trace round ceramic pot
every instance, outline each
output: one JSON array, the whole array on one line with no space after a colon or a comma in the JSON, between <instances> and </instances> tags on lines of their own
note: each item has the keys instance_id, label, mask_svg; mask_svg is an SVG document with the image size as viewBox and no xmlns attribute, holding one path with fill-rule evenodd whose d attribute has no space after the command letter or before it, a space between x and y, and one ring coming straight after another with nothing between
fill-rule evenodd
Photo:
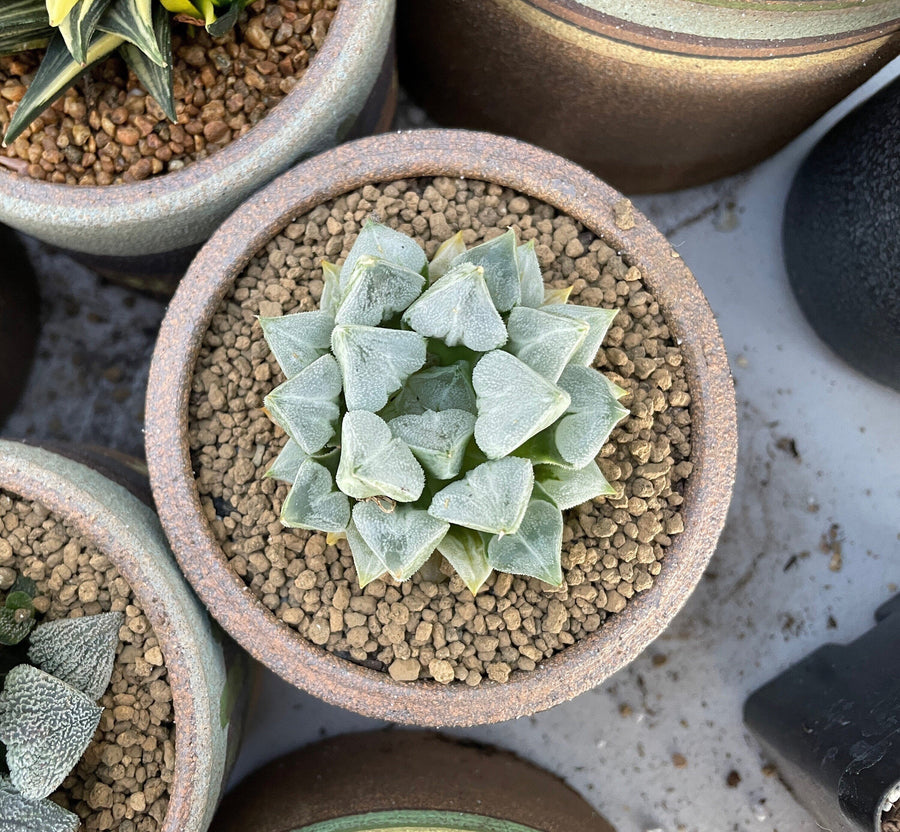
<instances>
[{"instance_id":1,"label":"round ceramic pot","mask_svg":"<svg viewBox=\"0 0 900 832\"><path fill-rule=\"evenodd\" d=\"M4 264L0 270L0 425L14 408L26 383L36 345L39 329L39 296L36 278L24 247L15 233L10 228L0 225L0 249L4 254Z\"/></svg>"},{"instance_id":2,"label":"round ceramic pot","mask_svg":"<svg viewBox=\"0 0 900 832\"><path fill-rule=\"evenodd\" d=\"M80 261L109 278L162 294L171 292L198 247L239 203L294 163L342 141L352 134L361 135L389 128L397 102L392 35L396 0L342 0L323 46L293 90L251 131L216 153L181 170L140 182L102 187L52 184L9 173L0 174L0 220L55 247L73 251Z\"/></svg>"},{"instance_id":3,"label":"round ceramic pot","mask_svg":"<svg viewBox=\"0 0 900 832\"><path fill-rule=\"evenodd\" d=\"M210 832L379 832L616 832L595 810L563 781L508 752L470 742L463 743L438 734L394 731L346 735L321 742L271 762L241 783L225 799Z\"/></svg>"},{"instance_id":4,"label":"round ceramic pot","mask_svg":"<svg viewBox=\"0 0 900 832\"><path fill-rule=\"evenodd\" d=\"M592 688L638 655L665 627L693 590L714 550L729 503L736 462L736 422L734 392L723 343L705 296L678 255L651 223L635 211L633 228L619 229L614 217L624 198L582 168L530 145L486 134L434 130L383 135L348 144L310 160L282 176L231 216L196 258L164 318L151 366L147 405L146 446L153 490L163 525L186 576L218 621L256 658L290 682L330 702L377 718L424 725L464 725L502 721L546 709ZM624 612L611 617L600 629L542 663L537 671L516 673L504 684L484 683L473 689L465 685L394 681L388 674L349 662L316 646L276 619L230 567L201 508L188 442L188 407L194 370L204 335L223 297L254 255L293 219L322 203L368 184L421 176L465 177L500 184L548 203L577 220L638 267L682 349L692 400L692 460L694 467L684 498L685 529L669 547L654 589L631 599Z\"/></svg>"},{"instance_id":5,"label":"round ceramic pot","mask_svg":"<svg viewBox=\"0 0 900 832\"><path fill-rule=\"evenodd\" d=\"M124 487L80 462L40 448L0 439L0 488L27 500L38 501L108 557L133 590L154 629L165 658L177 727L175 770L168 811L159 832L205 832L217 806L237 751L248 676L246 662L239 656L226 660L227 640L213 624L180 574L154 511ZM119 455L93 449L72 455L98 461L100 467L130 483L135 472Z\"/></svg>"},{"instance_id":6,"label":"round ceramic pot","mask_svg":"<svg viewBox=\"0 0 900 832\"><path fill-rule=\"evenodd\" d=\"M526 139L579 162L625 192L655 192L696 185L744 169L776 151L900 52L900 8L895 0L797 2L791 0L451 0L400 0L398 27L402 81L434 118L444 125L489 130Z\"/></svg>"}]
</instances>

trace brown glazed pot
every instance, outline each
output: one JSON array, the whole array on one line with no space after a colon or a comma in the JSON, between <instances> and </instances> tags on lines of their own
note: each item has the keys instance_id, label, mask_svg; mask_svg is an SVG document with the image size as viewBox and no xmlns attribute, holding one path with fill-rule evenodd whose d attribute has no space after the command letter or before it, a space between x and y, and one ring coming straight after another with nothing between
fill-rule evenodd
<instances>
[{"instance_id":1,"label":"brown glazed pot","mask_svg":"<svg viewBox=\"0 0 900 832\"><path fill-rule=\"evenodd\" d=\"M257 659L291 683L327 701L373 717L422 725L468 725L501 721L546 709L590 689L636 657L665 627L693 590L714 550L730 499L736 463L736 422L734 392L722 339L705 297L679 256L647 219L634 211L634 227L624 231L616 227L614 209L624 197L583 169L547 152L508 138L458 131L428 130L378 136L347 144L297 166L243 205L223 225L196 258L164 318L151 366L147 405L146 449L152 487L163 525L186 576L221 625ZM484 683L475 688L431 682L402 683L381 672L349 662L318 647L275 618L231 569L202 511L191 462L188 435L188 406L194 369L204 335L224 295L257 251L294 218L322 203L367 184L421 176L448 176L487 180L544 201L575 218L638 267L682 347L692 398L693 471L685 496L685 530L669 548L654 589L635 598L599 630L542 663L535 672L514 674L506 684Z\"/></svg>"},{"instance_id":2,"label":"brown glazed pot","mask_svg":"<svg viewBox=\"0 0 900 832\"><path fill-rule=\"evenodd\" d=\"M341 0L324 44L292 91L246 134L209 157L177 171L143 181L111 186L78 186L48 183L0 170L0 220L68 254L109 280L163 297L170 296L198 248L240 202L295 163L351 137L389 129L396 107L397 91L393 35L395 0Z\"/></svg>"},{"instance_id":3,"label":"brown glazed pot","mask_svg":"<svg viewBox=\"0 0 900 832\"><path fill-rule=\"evenodd\" d=\"M208 617L179 572L157 518L150 508L123 486L72 457L98 462L98 466L129 485L135 481L135 464L127 457L100 449L61 449L66 456L34 446L0 440L0 488L27 500L38 501L86 539L91 541L114 565L135 593L160 642L172 690L176 729L176 758L169 807L159 832L205 832L218 803L237 753L248 690L248 665Z\"/></svg>"},{"instance_id":4,"label":"brown glazed pot","mask_svg":"<svg viewBox=\"0 0 900 832\"><path fill-rule=\"evenodd\" d=\"M247 778L225 798L209 832L390 832L616 832L588 803L560 779L509 752L471 742L461 742L435 733L391 731L345 735L320 742L273 761Z\"/></svg>"},{"instance_id":5,"label":"brown glazed pot","mask_svg":"<svg viewBox=\"0 0 900 832\"><path fill-rule=\"evenodd\" d=\"M775 152L900 52L900 4L892 0L514 0L399 0L398 31L402 82L442 125L494 131L528 140L582 164L627 193L662 191L696 185L742 170Z\"/></svg>"}]
</instances>

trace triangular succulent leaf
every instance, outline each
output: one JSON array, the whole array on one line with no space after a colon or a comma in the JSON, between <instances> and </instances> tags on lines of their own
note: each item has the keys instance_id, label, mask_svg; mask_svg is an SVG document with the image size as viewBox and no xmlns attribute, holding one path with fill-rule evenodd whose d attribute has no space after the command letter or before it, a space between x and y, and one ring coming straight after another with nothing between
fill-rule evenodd
<instances>
[{"instance_id":1,"label":"triangular succulent leaf","mask_svg":"<svg viewBox=\"0 0 900 832\"><path fill-rule=\"evenodd\" d=\"M406 580L414 574L431 555L439 544L449 528L449 524L433 517L425 510L406 505L398 505L387 511L375 502L358 502L353 508L353 521L360 535L373 552L387 567L387 571L398 581Z\"/></svg>"},{"instance_id":2,"label":"triangular succulent leaf","mask_svg":"<svg viewBox=\"0 0 900 832\"><path fill-rule=\"evenodd\" d=\"M539 309L520 306L511 311L507 324L509 339L505 349L552 382L556 382L565 368L588 335L589 327L587 323L576 319L550 314Z\"/></svg>"},{"instance_id":3,"label":"triangular succulent leaf","mask_svg":"<svg viewBox=\"0 0 900 832\"><path fill-rule=\"evenodd\" d=\"M393 436L387 424L376 414L366 411L349 411L342 421L341 456L336 479L339 489L351 497L358 499L383 496L399 502L412 502L420 497L424 487L424 474L421 467L406 444Z\"/></svg>"},{"instance_id":4,"label":"triangular succulent leaf","mask_svg":"<svg viewBox=\"0 0 900 832\"><path fill-rule=\"evenodd\" d=\"M467 250L465 244L462 231L458 231L440 245L428 266L428 274L430 282L434 282L445 274L450 268L453 261Z\"/></svg>"},{"instance_id":5,"label":"triangular succulent leaf","mask_svg":"<svg viewBox=\"0 0 900 832\"><path fill-rule=\"evenodd\" d=\"M476 414L476 397L471 382L472 367L467 361L459 361L451 365L430 367L419 371L411 375L404 386L380 414L388 421L399 416L420 414L428 410L441 411L454 409Z\"/></svg>"},{"instance_id":6,"label":"triangular succulent leaf","mask_svg":"<svg viewBox=\"0 0 900 832\"><path fill-rule=\"evenodd\" d=\"M545 287L538 260L535 250L535 244L532 240L517 247L517 261L519 270L521 293L520 306L535 308L540 306L544 303L545 295Z\"/></svg>"},{"instance_id":7,"label":"triangular succulent leaf","mask_svg":"<svg viewBox=\"0 0 900 832\"><path fill-rule=\"evenodd\" d=\"M506 328L491 298L482 267L464 263L456 265L423 293L410 307L403 316L404 322L417 332L427 337L439 339L451 347L461 344L472 350L485 352L503 345L507 339Z\"/></svg>"},{"instance_id":8,"label":"triangular succulent leaf","mask_svg":"<svg viewBox=\"0 0 900 832\"><path fill-rule=\"evenodd\" d=\"M441 480L451 479L459 474L467 446L474 432L475 416L463 410L451 409L437 412L428 409L423 414L399 416L388 423L392 433L406 443L427 474Z\"/></svg>"},{"instance_id":9,"label":"triangular succulent leaf","mask_svg":"<svg viewBox=\"0 0 900 832\"><path fill-rule=\"evenodd\" d=\"M552 465L537 465L534 470L536 482L559 509L566 510L582 504L598 496L615 494L616 490L609 483L601 472L596 462L592 461L582 468L572 470Z\"/></svg>"},{"instance_id":10,"label":"triangular succulent leaf","mask_svg":"<svg viewBox=\"0 0 900 832\"><path fill-rule=\"evenodd\" d=\"M360 534L352 518L346 530L347 540L352 554L357 575L357 582L362 589L372 581L378 579L388 571L384 563L365 541Z\"/></svg>"},{"instance_id":11,"label":"triangular succulent leaf","mask_svg":"<svg viewBox=\"0 0 900 832\"><path fill-rule=\"evenodd\" d=\"M335 319L323 311L317 310L275 317L260 317L259 321L266 341L287 379L295 376L319 358L329 352L331 345L331 334L335 324Z\"/></svg>"},{"instance_id":12,"label":"triangular succulent leaf","mask_svg":"<svg viewBox=\"0 0 900 832\"><path fill-rule=\"evenodd\" d=\"M485 280L495 307L500 312L506 312L521 301L521 289L516 249L517 243L515 232L510 228L505 234L467 250L451 263L454 268L463 263L469 263L483 268Z\"/></svg>"},{"instance_id":13,"label":"triangular succulent leaf","mask_svg":"<svg viewBox=\"0 0 900 832\"><path fill-rule=\"evenodd\" d=\"M421 274L368 255L363 255L357 260L346 287L342 292L342 299L335 317L336 324L356 324L376 326L405 310L421 293L426 281Z\"/></svg>"},{"instance_id":14,"label":"triangular succulent leaf","mask_svg":"<svg viewBox=\"0 0 900 832\"><path fill-rule=\"evenodd\" d=\"M563 527L563 518L559 509L551 503L543 499L533 499L528 506L518 531L514 534L493 537L488 544L488 559L491 566L498 571L530 576L552 585L561 585L563 578L561 564L561 551Z\"/></svg>"},{"instance_id":15,"label":"triangular succulent leaf","mask_svg":"<svg viewBox=\"0 0 900 832\"><path fill-rule=\"evenodd\" d=\"M16 790L8 778L0 775L0 830L6 832L77 832L82 825L79 816L66 810L49 800L29 800Z\"/></svg>"},{"instance_id":16,"label":"triangular succulent leaf","mask_svg":"<svg viewBox=\"0 0 900 832\"><path fill-rule=\"evenodd\" d=\"M386 260L418 273L423 274L427 264L425 253L419 245L409 236L378 223L368 221L359 234L341 270L342 283L349 279L358 259L365 254Z\"/></svg>"},{"instance_id":17,"label":"triangular succulent leaf","mask_svg":"<svg viewBox=\"0 0 900 832\"><path fill-rule=\"evenodd\" d=\"M426 342L422 336L414 332L348 324L336 326L332 334L332 349L340 366L347 409L377 412L387 404L389 396L400 388L408 377L424 365L426 358Z\"/></svg>"},{"instance_id":18,"label":"triangular succulent leaf","mask_svg":"<svg viewBox=\"0 0 900 832\"><path fill-rule=\"evenodd\" d=\"M36 627L29 640L28 658L40 669L79 690L93 701L99 700L109 686L119 640L119 630L124 620L122 612L108 612L95 615L56 620L44 623Z\"/></svg>"},{"instance_id":19,"label":"triangular succulent leaf","mask_svg":"<svg viewBox=\"0 0 900 832\"><path fill-rule=\"evenodd\" d=\"M544 293L544 299L541 306L556 305L562 305L567 303L571 295L573 288L570 284L562 288L546 287Z\"/></svg>"},{"instance_id":20,"label":"triangular succulent leaf","mask_svg":"<svg viewBox=\"0 0 900 832\"><path fill-rule=\"evenodd\" d=\"M514 533L518 529L532 493L534 478L531 462L515 456L486 462L467 472L463 479L451 483L434 495L428 511L432 516L453 524L489 533L506 534Z\"/></svg>"},{"instance_id":21,"label":"triangular succulent leaf","mask_svg":"<svg viewBox=\"0 0 900 832\"><path fill-rule=\"evenodd\" d=\"M325 260L321 263L323 271L323 288L319 303L319 310L333 317L337 313L342 297L342 290L340 280L341 268Z\"/></svg>"},{"instance_id":22,"label":"triangular succulent leaf","mask_svg":"<svg viewBox=\"0 0 900 832\"><path fill-rule=\"evenodd\" d=\"M610 326L618 313L618 309L607 309L569 304L550 304L542 307L545 312L586 322L590 328L584 341L571 359L571 363L588 367L592 365L601 344Z\"/></svg>"},{"instance_id":23,"label":"triangular succulent leaf","mask_svg":"<svg viewBox=\"0 0 900 832\"><path fill-rule=\"evenodd\" d=\"M462 579L474 596L493 571L487 559L487 543L483 534L467 528L451 525L450 529L438 545L438 550Z\"/></svg>"},{"instance_id":24,"label":"triangular succulent leaf","mask_svg":"<svg viewBox=\"0 0 900 832\"><path fill-rule=\"evenodd\" d=\"M323 355L295 376L279 386L265 398L265 406L272 419L308 454L319 452L334 435L336 423L340 416L339 399L341 388L341 373L337 362L332 355Z\"/></svg>"},{"instance_id":25,"label":"triangular succulent leaf","mask_svg":"<svg viewBox=\"0 0 900 832\"><path fill-rule=\"evenodd\" d=\"M509 353L497 350L486 354L475 367L473 373L473 385L476 393L478 414L475 429L475 439L478 446L490 459L506 456L531 437L553 424L571 403L569 393L550 382L523 362Z\"/></svg>"},{"instance_id":26,"label":"triangular succulent leaf","mask_svg":"<svg viewBox=\"0 0 900 832\"><path fill-rule=\"evenodd\" d=\"M0 740L5 746L12 785L29 800L39 800L48 796L58 787L84 754L99 723L102 710L82 692L60 680L30 665L18 665L7 674L0 700Z\"/></svg>"},{"instance_id":27,"label":"triangular succulent leaf","mask_svg":"<svg viewBox=\"0 0 900 832\"><path fill-rule=\"evenodd\" d=\"M264 475L267 478L272 478L286 482L293 483L301 466L310 456L294 440L289 438L287 442Z\"/></svg>"},{"instance_id":28,"label":"triangular succulent leaf","mask_svg":"<svg viewBox=\"0 0 900 832\"><path fill-rule=\"evenodd\" d=\"M347 495L334 489L335 482L333 475L326 467L308 458L300 467L292 487L283 505L280 518L283 525L290 528L300 528L333 533L345 531L350 518L350 503Z\"/></svg>"}]
</instances>

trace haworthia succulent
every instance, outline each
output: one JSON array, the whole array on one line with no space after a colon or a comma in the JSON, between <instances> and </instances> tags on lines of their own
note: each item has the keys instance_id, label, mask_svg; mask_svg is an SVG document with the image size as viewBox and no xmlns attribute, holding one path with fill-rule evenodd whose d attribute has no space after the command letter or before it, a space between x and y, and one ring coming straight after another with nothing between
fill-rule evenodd
<instances>
[{"instance_id":1,"label":"haworthia succulent","mask_svg":"<svg viewBox=\"0 0 900 832\"><path fill-rule=\"evenodd\" d=\"M464 527L451 525L450 529L438 545L438 550L461 578L474 596L493 571L488 561L486 535Z\"/></svg>"},{"instance_id":2,"label":"haworthia succulent","mask_svg":"<svg viewBox=\"0 0 900 832\"><path fill-rule=\"evenodd\" d=\"M404 389L413 394L423 409L439 411L454 409L476 414L476 399L471 379L472 373L472 365L465 361L459 361L451 365L431 367L420 371L410 376Z\"/></svg>"},{"instance_id":3,"label":"haworthia succulent","mask_svg":"<svg viewBox=\"0 0 900 832\"><path fill-rule=\"evenodd\" d=\"M417 272L368 255L363 255L357 259L346 286L342 291L342 298L334 319L337 324L357 324L369 326L376 326L403 311L420 295L426 280Z\"/></svg>"},{"instance_id":4,"label":"haworthia succulent","mask_svg":"<svg viewBox=\"0 0 900 832\"><path fill-rule=\"evenodd\" d=\"M335 533L345 531L350 518L350 503L346 494L336 489L334 477L328 469L311 459L307 459L301 465L281 512L281 521L286 527L307 529Z\"/></svg>"},{"instance_id":5,"label":"haworthia succulent","mask_svg":"<svg viewBox=\"0 0 900 832\"><path fill-rule=\"evenodd\" d=\"M451 264L454 268L465 262L482 268L485 280L496 309L500 312L507 312L521 301L521 285L517 255L517 242L515 232L511 229L505 233L489 241L476 246L459 255Z\"/></svg>"},{"instance_id":6,"label":"haworthia succulent","mask_svg":"<svg viewBox=\"0 0 900 832\"><path fill-rule=\"evenodd\" d=\"M286 376L290 378L299 373L319 358L330 351L331 343L331 334L335 324L334 318L323 311L310 311L287 316L273 317L260 317L259 320L266 342Z\"/></svg>"},{"instance_id":7,"label":"haworthia succulent","mask_svg":"<svg viewBox=\"0 0 900 832\"><path fill-rule=\"evenodd\" d=\"M585 339L571 359L571 363L589 366L593 364L598 350L610 326L618 313L617 308L612 310L568 304L549 304L542 307L545 312L585 322L589 325L589 331Z\"/></svg>"},{"instance_id":8,"label":"haworthia succulent","mask_svg":"<svg viewBox=\"0 0 900 832\"><path fill-rule=\"evenodd\" d=\"M81 826L81 820L79 816L66 810L49 800L29 800L16 790L8 778L0 775L0 832L77 832Z\"/></svg>"},{"instance_id":9,"label":"haworthia succulent","mask_svg":"<svg viewBox=\"0 0 900 832\"><path fill-rule=\"evenodd\" d=\"M529 503L517 533L493 537L488 544L488 560L492 568L505 572L512 572L537 578L551 585L560 585L563 579L559 554L562 542L563 520L560 510L550 503L542 499L534 499Z\"/></svg>"},{"instance_id":10,"label":"haworthia succulent","mask_svg":"<svg viewBox=\"0 0 900 832\"><path fill-rule=\"evenodd\" d=\"M450 268L452 262L466 251L462 230L446 240L440 245L428 266L429 281L433 282L443 276Z\"/></svg>"},{"instance_id":11,"label":"haworthia succulent","mask_svg":"<svg viewBox=\"0 0 900 832\"><path fill-rule=\"evenodd\" d=\"M475 415L462 410L450 409L438 412L429 410L422 414L401 416L388 423L392 433L406 443L427 474L439 480L449 480L459 474L468 444L474 433Z\"/></svg>"},{"instance_id":12,"label":"haworthia succulent","mask_svg":"<svg viewBox=\"0 0 900 832\"><path fill-rule=\"evenodd\" d=\"M350 522L346 531L347 541L350 547L357 574L357 582L362 589L372 581L379 578L387 572L387 568L384 563L368 545L363 539L351 517Z\"/></svg>"},{"instance_id":13,"label":"haworthia succulent","mask_svg":"<svg viewBox=\"0 0 900 832\"><path fill-rule=\"evenodd\" d=\"M616 491L605 478L596 463L592 461L582 468L573 470L554 465L535 465L535 481L560 510L570 509L596 497L614 495Z\"/></svg>"},{"instance_id":14,"label":"haworthia succulent","mask_svg":"<svg viewBox=\"0 0 900 832\"><path fill-rule=\"evenodd\" d=\"M521 295L520 306L525 307L540 307L545 301L545 285L541 274L540 266L535 249L535 244L533 240L517 247L517 260L520 276Z\"/></svg>"},{"instance_id":15,"label":"haworthia succulent","mask_svg":"<svg viewBox=\"0 0 900 832\"><path fill-rule=\"evenodd\" d=\"M423 273L427 265L427 260L424 252L416 242L407 236L383 225L371 221L366 223L357 238L341 270L342 282L348 279L360 257L367 255L382 259L418 273Z\"/></svg>"},{"instance_id":16,"label":"haworthia succulent","mask_svg":"<svg viewBox=\"0 0 900 832\"><path fill-rule=\"evenodd\" d=\"M589 324L579 320L551 314L541 310L524 307L516 307L511 311L507 326L510 338L506 346L507 350L548 380L556 382L589 333Z\"/></svg>"}]
</instances>

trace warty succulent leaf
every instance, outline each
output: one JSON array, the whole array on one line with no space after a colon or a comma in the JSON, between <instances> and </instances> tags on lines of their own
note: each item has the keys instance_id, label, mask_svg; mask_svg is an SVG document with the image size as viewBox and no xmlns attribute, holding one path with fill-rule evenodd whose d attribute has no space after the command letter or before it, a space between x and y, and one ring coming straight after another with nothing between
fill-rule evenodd
<instances>
[{"instance_id":1,"label":"warty succulent leaf","mask_svg":"<svg viewBox=\"0 0 900 832\"><path fill-rule=\"evenodd\" d=\"M340 417L339 397L341 390L341 373L337 362L332 355L323 355L299 373L272 391L265 399L265 406L272 419L308 454L313 454L321 450L334 435L336 422Z\"/></svg>"},{"instance_id":2,"label":"warty succulent leaf","mask_svg":"<svg viewBox=\"0 0 900 832\"><path fill-rule=\"evenodd\" d=\"M82 692L92 701L98 700L109 686L119 640L119 630L124 620L122 612L109 612L78 618L60 619L38 625L30 636L28 657L37 667Z\"/></svg>"},{"instance_id":3,"label":"warty succulent leaf","mask_svg":"<svg viewBox=\"0 0 900 832\"><path fill-rule=\"evenodd\" d=\"M426 411L463 410L472 414L476 414L476 398L471 382L472 367L467 361L460 361L448 366L429 367L411 375L404 386L381 413L382 417L388 420L404 415L422 414Z\"/></svg>"},{"instance_id":4,"label":"warty succulent leaf","mask_svg":"<svg viewBox=\"0 0 900 832\"><path fill-rule=\"evenodd\" d=\"M428 266L428 274L430 282L434 282L441 277L450 269L452 262L466 251L465 244L462 231L458 231L440 245Z\"/></svg>"},{"instance_id":5,"label":"warty succulent leaf","mask_svg":"<svg viewBox=\"0 0 900 832\"><path fill-rule=\"evenodd\" d=\"M555 383L589 333L589 325L581 320L548 313L539 309L520 306L511 310L507 324L509 339L505 349L550 381Z\"/></svg>"},{"instance_id":6,"label":"warty succulent leaf","mask_svg":"<svg viewBox=\"0 0 900 832\"><path fill-rule=\"evenodd\" d=\"M48 796L58 787L84 754L98 725L103 710L82 692L38 668L20 664L7 675L0 701L0 740L6 747L11 783L22 795L31 800L39 800Z\"/></svg>"},{"instance_id":7,"label":"warty succulent leaf","mask_svg":"<svg viewBox=\"0 0 900 832\"><path fill-rule=\"evenodd\" d=\"M400 389L407 377L424 366L426 359L426 342L422 336L414 332L355 325L337 325L332 334L332 348L341 370L345 400L349 411L363 410L377 412L387 404L390 395Z\"/></svg>"},{"instance_id":8,"label":"warty succulent leaf","mask_svg":"<svg viewBox=\"0 0 900 832\"><path fill-rule=\"evenodd\" d=\"M374 413L362 410L348 412L343 418L341 434L341 455L336 480L341 491L357 500L383 496L399 502L413 502L421 496L425 482L423 470L406 444L400 439L394 437L387 423Z\"/></svg>"},{"instance_id":9,"label":"warty succulent leaf","mask_svg":"<svg viewBox=\"0 0 900 832\"><path fill-rule=\"evenodd\" d=\"M496 459L508 455L530 438L551 425L566 411L570 403L570 394L549 381L511 354L497 350L487 353L476 365L473 372L473 385L475 390L478 413L475 428L475 439L478 446L489 458Z\"/></svg>"},{"instance_id":10,"label":"warty succulent leaf","mask_svg":"<svg viewBox=\"0 0 900 832\"><path fill-rule=\"evenodd\" d=\"M439 339L451 347L461 344L472 350L485 352L501 346L507 341L507 332L502 319L494 305L486 282L483 268L469 263L456 264L419 297L404 313L403 321L414 330L424 336Z\"/></svg>"},{"instance_id":11,"label":"warty succulent leaf","mask_svg":"<svg viewBox=\"0 0 900 832\"><path fill-rule=\"evenodd\" d=\"M492 568L499 571L530 576L556 586L562 584L561 554L563 519L560 509L544 499L536 498L529 503L517 533L492 537L488 545L488 560Z\"/></svg>"},{"instance_id":12,"label":"warty succulent leaf","mask_svg":"<svg viewBox=\"0 0 900 832\"><path fill-rule=\"evenodd\" d=\"M607 496L616 494L616 489L612 487L603 475L596 462L593 460L581 469L569 469L554 465L537 465L534 470L536 482L559 509L564 510L570 509L589 501L598 496Z\"/></svg>"},{"instance_id":13,"label":"warty succulent leaf","mask_svg":"<svg viewBox=\"0 0 900 832\"><path fill-rule=\"evenodd\" d=\"M545 287L539 263L535 249L535 244L533 240L517 247L517 260L520 277L521 296L519 304L522 307L529 307L533 308L541 306L545 301Z\"/></svg>"},{"instance_id":14,"label":"warty succulent leaf","mask_svg":"<svg viewBox=\"0 0 900 832\"><path fill-rule=\"evenodd\" d=\"M259 317L259 322L265 339L277 362L288 379L298 374L316 360L330 351L331 343L331 334L335 324L334 318L326 313L318 310L273 317Z\"/></svg>"},{"instance_id":15,"label":"warty succulent leaf","mask_svg":"<svg viewBox=\"0 0 900 832\"><path fill-rule=\"evenodd\" d=\"M439 480L449 480L459 474L468 444L474 433L475 416L463 410L450 409L441 411L428 410L421 414L400 416L387 423L393 434L406 443L427 474Z\"/></svg>"},{"instance_id":16,"label":"warty succulent leaf","mask_svg":"<svg viewBox=\"0 0 900 832\"><path fill-rule=\"evenodd\" d=\"M398 505L387 511L380 505L370 500L356 503L353 509L353 520L357 530L367 545L387 568L388 573L398 581L406 580L414 574L434 552L449 528L449 524L434 517L424 510L407 505Z\"/></svg>"},{"instance_id":17,"label":"warty succulent leaf","mask_svg":"<svg viewBox=\"0 0 900 832\"><path fill-rule=\"evenodd\" d=\"M335 317L336 324L358 324L374 327L402 312L419 296L425 284L425 278L417 272L368 255L364 255L358 258L351 273Z\"/></svg>"},{"instance_id":18,"label":"warty succulent leaf","mask_svg":"<svg viewBox=\"0 0 900 832\"><path fill-rule=\"evenodd\" d=\"M488 561L486 535L467 528L452 525L438 546L438 550L460 577L474 596L493 571Z\"/></svg>"},{"instance_id":19,"label":"warty succulent leaf","mask_svg":"<svg viewBox=\"0 0 900 832\"><path fill-rule=\"evenodd\" d=\"M483 268L485 280L495 307L500 313L507 312L521 301L521 287L517 255L517 242L515 232L510 228L506 233L470 249L459 255L451 264L454 268L466 262Z\"/></svg>"},{"instance_id":20,"label":"warty succulent leaf","mask_svg":"<svg viewBox=\"0 0 900 832\"><path fill-rule=\"evenodd\" d=\"M15 585L6 597L4 605L0 610L0 645L12 646L20 643L29 635L35 624L32 596L29 592L17 590Z\"/></svg>"},{"instance_id":21,"label":"warty succulent leaf","mask_svg":"<svg viewBox=\"0 0 900 832\"><path fill-rule=\"evenodd\" d=\"M79 816L66 810L49 800L28 800L14 788L9 778L0 775L0 832L77 832L82 825Z\"/></svg>"},{"instance_id":22,"label":"warty succulent leaf","mask_svg":"<svg viewBox=\"0 0 900 832\"><path fill-rule=\"evenodd\" d=\"M346 285L360 256L368 255L389 261L417 273L423 274L428 263L424 251L413 239L402 233L380 224L367 221L353 245L349 254L341 269L342 284Z\"/></svg>"},{"instance_id":23,"label":"warty succulent leaf","mask_svg":"<svg viewBox=\"0 0 900 832\"><path fill-rule=\"evenodd\" d=\"M531 461L518 457L508 457L486 462L467 472L463 478L451 483L434 495L428 511L433 516L452 524L488 533L509 534L516 532L522 520L532 493L534 478Z\"/></svg>"},{"instance_id":24,"label":"warty succulent leaf","mask_svg":"<svg viewBox=\"0 0 900 832\"><path fill-rule=\"evenodd\" d=\"M307 459L301 464L291 489L282 507L281 516L282 525L292 528L300 528L335 533L345 531L350 518L350 503L347 495L335 489L334 476L327 468L311 459Z\"/></svg>"},{"instance_id":25,"label":"warty succulent leaf","mask_svg":"<svg viewBox=\"0 0 900 832\"><path fill-rule=\"evenodd\" d=\"M586 322L589 326L589 331L584 341L572 357L571 363L588 367L592 365L602 342L610 326L618 313L617 309L607 309L569 304L549 304L542 307L545 312Z\"/></svg>"}]
</instances>

